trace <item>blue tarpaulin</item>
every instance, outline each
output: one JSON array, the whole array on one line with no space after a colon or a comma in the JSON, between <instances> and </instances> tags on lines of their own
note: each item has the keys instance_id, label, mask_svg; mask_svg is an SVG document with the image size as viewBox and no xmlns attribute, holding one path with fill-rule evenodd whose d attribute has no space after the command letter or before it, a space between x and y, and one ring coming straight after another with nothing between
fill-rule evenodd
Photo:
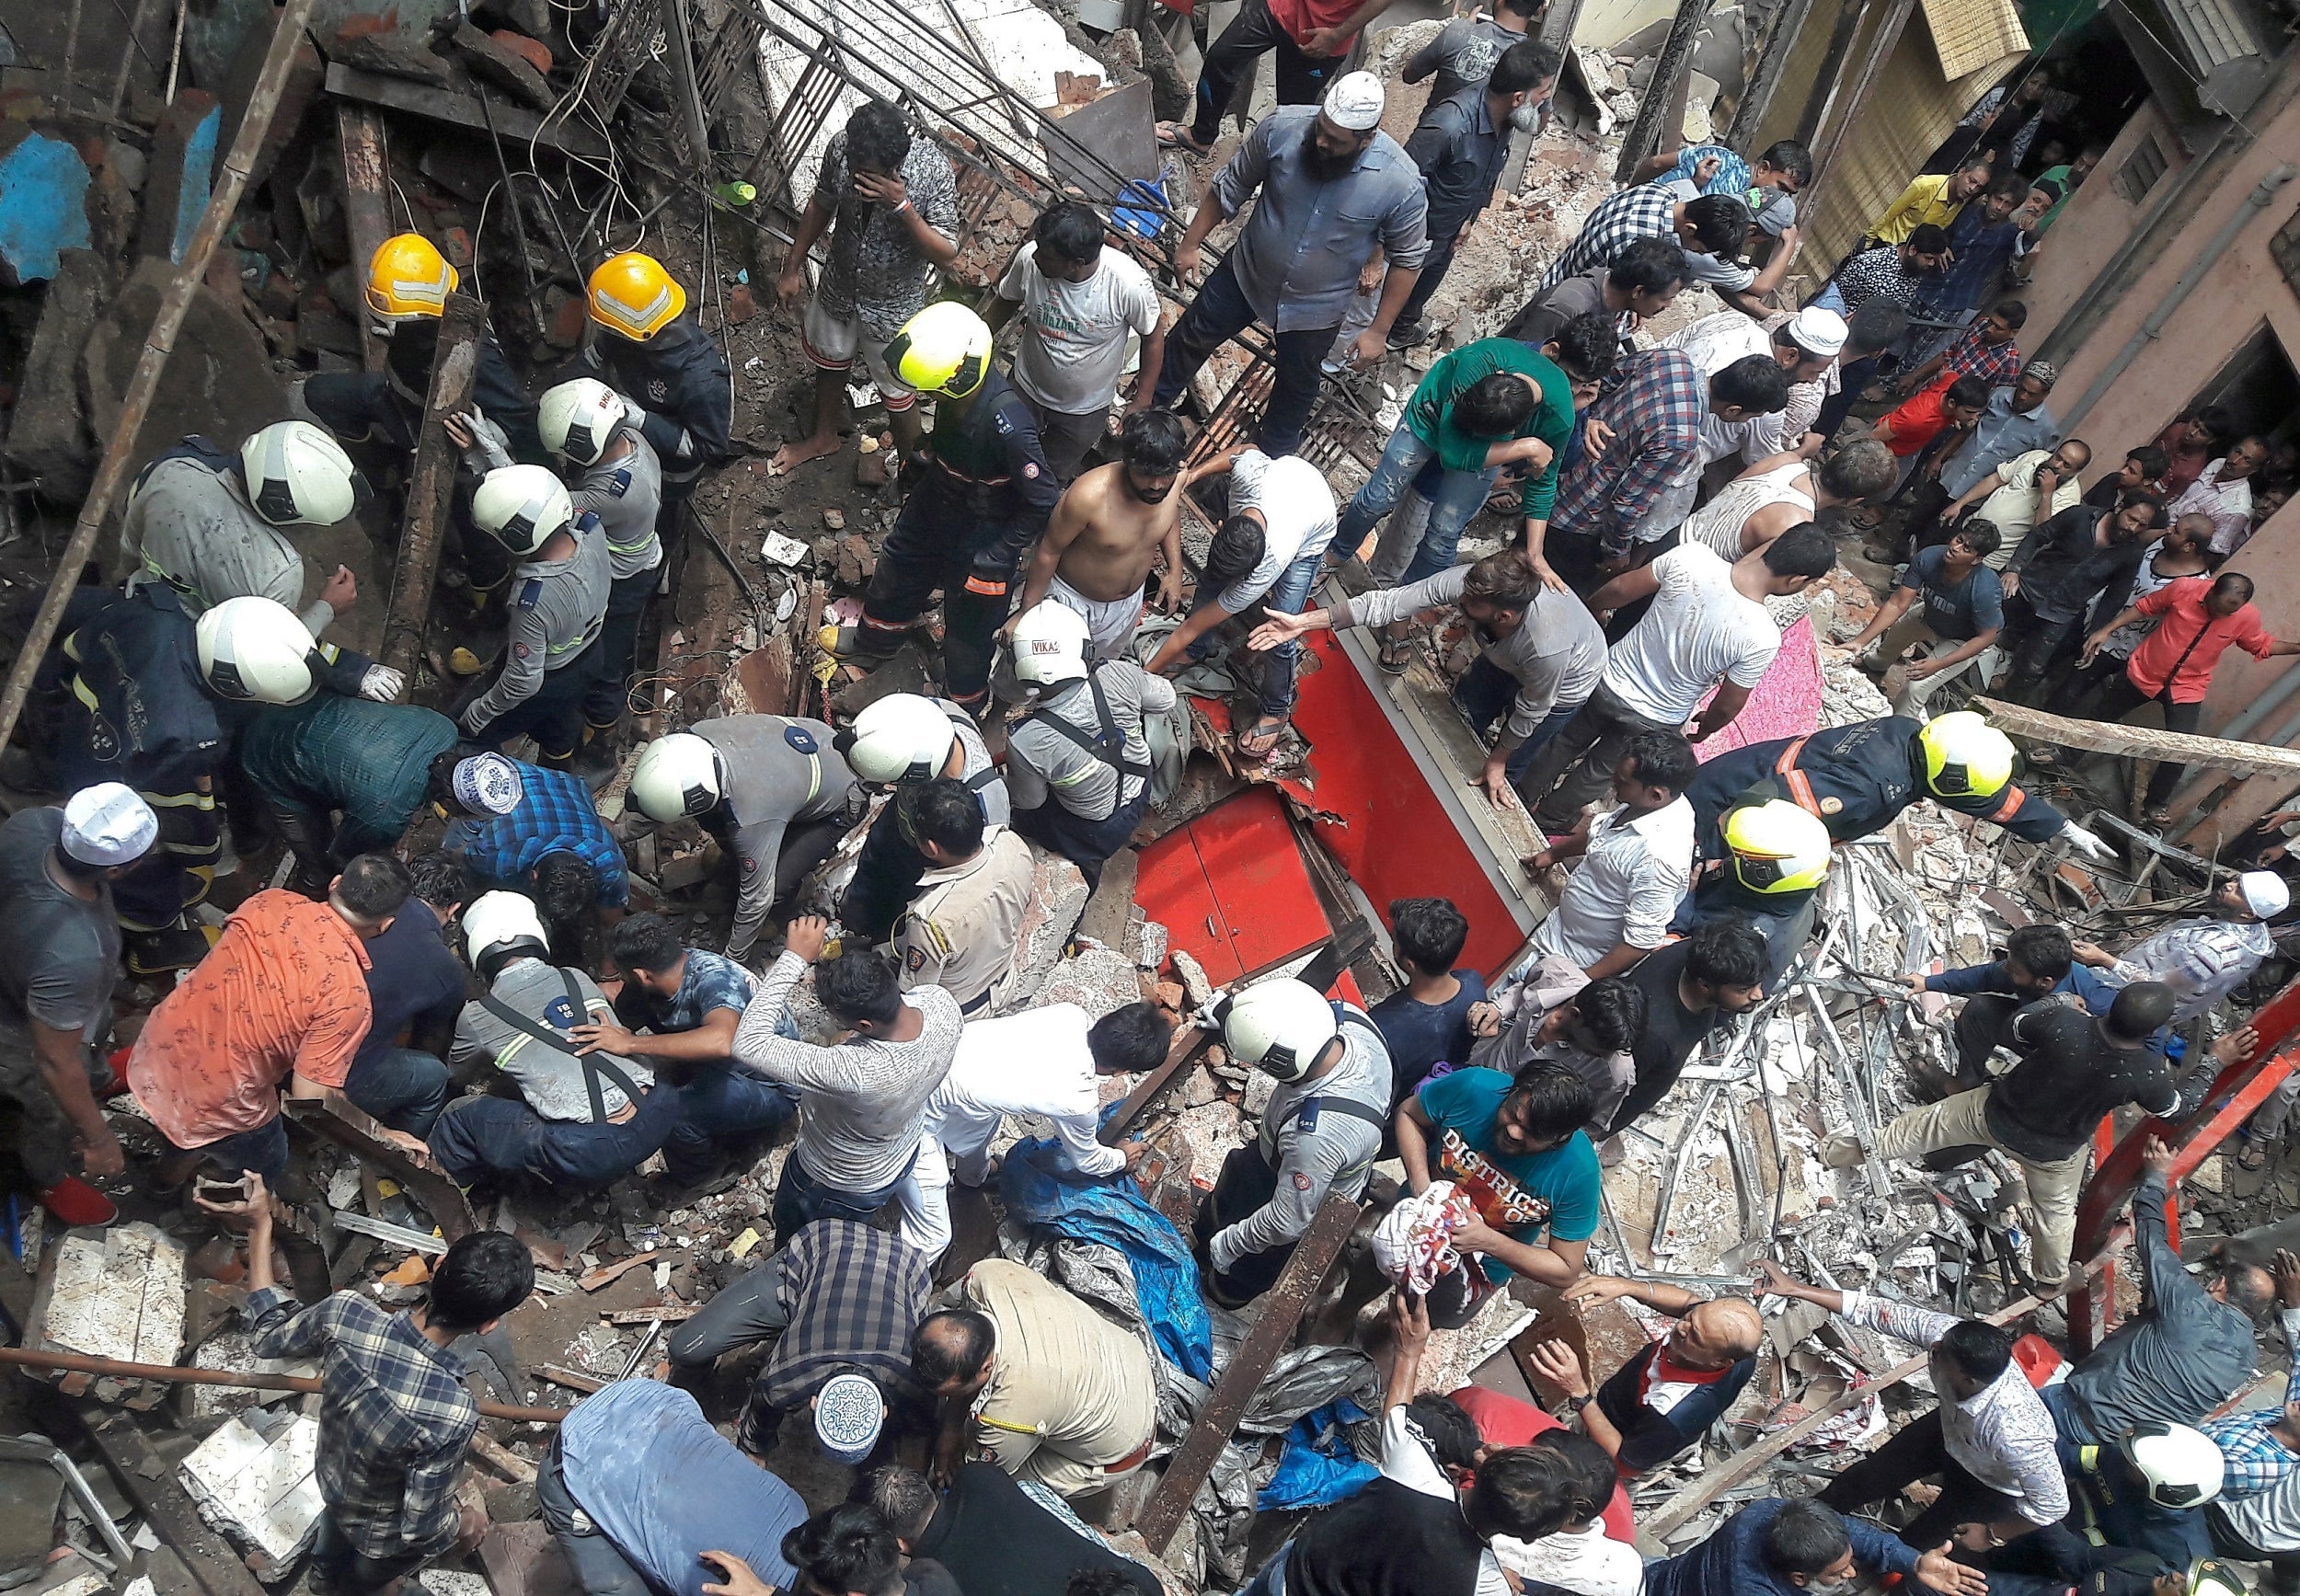
<instances>
[{"instance_id":1,"label":"blue tarpaulin","mask_svg":"<svg viewBox=\"0 0 2300 1596\"><path fill-rule=\"evenodd\" d=\"M1212 1328L1200 1292L1199 1272L1190 1247L1172 1223L1144 1200L1135 1183L1125 1175L1095 1178L1067 1166L1057 1140L1041 1138L1020 1141L1003 1158L1001 1194L1010 1219L1067 1238L1111 1246L1127 1258L1133 1274L1140 1308L1164 1355L1182 1372L1202 1382L1213 1379Z\"/></svg>"},{"instance_id":2,"label":"blue tarpaulin","mask_svg":"<svg viewBox=\"0 0 2300 1596\"><path fill-rule=\"evenodd\" d=\"M1264 1512L1329 1505L1354 1495L1378 1475L1375 1465L1358 1458L1345 1427L1371 1417L1354 1402L1343 1397L1306 1414L1288 1430L1276 1473L1257 1495L1257 1510Z\"/></svg>"}]
</instances>

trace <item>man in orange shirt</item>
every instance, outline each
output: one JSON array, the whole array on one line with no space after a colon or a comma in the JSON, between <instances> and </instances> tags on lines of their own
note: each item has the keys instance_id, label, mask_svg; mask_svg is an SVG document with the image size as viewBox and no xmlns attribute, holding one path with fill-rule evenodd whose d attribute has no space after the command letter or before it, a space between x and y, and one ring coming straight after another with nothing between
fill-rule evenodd
<instances>
[{"instance_id":1,"label":"man in orange shirt","mask_svg":"<svg viewBox=\"0 0 2300 1596\"><path fill-rule=\"evenodd\" d=\"M157 1172L162 1187L179 1185L203 1159L232 1177L252 1170L275 1182L285 1167L287 1150L279 1094L313 1098L341 1088L372 1018L364 942L385 933L410 890L410 872L396 856L381 852L356 856L331 883L324 903L282 889L259 892L232 913L216 946L155 1007L130 1053L126 1072L131 1089L169 1145Z\"/></svg>"},{"instance_id":2,"label":"man in orange shirt","mask_svg":"<svg viewBox=\"0 0 2300 1596\"><path fill-rule=\"evenodd\" d=\"M1904 459L1917 455L1945 430L1969 431L1988 404L1989 389L1978 377L1961 376L1946 385L1929 387L1910 397L1878 420L1873 436L1886 444L1895 455Z\"/></svg>"}]
</instances>

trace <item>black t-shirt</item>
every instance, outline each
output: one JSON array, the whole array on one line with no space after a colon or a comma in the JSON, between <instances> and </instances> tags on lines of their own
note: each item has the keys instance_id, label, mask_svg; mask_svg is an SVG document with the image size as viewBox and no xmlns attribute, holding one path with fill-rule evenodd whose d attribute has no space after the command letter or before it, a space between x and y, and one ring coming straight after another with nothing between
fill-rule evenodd
<instances>
[{"instance_id":1,"label":"black t-shirt","mask_svg":"<svg viewBox=\"0 0 2300 1596\"><path fill-rule=\"evenodd\" d=\"M2145 1043L2128 1047L2113 1046L2093 1016L2053 999L2023 1008L2011 1022L2011 1043L2021 1062L1993 1083L1985 1107L1987 1129L2009 1152L2041 1162L2069 1157L2084 1147L2104 1116L2129 1101L2159 1115L2176 1108L2179 1096L2158 1056Z\"/></svg>"},{"instance_id":2,"label":"black t-shirt","mask_svg":"<svg viewBox=\"0 0 2300 1596\"><path fill-rule=\"evenodd\" d=\"M976 1462L961 1465L931 1521L913 1548L914 1573L920 1559L933 1559L967 1596L1062 1596L1071 1572L1083 1567L1110 1567L1126 1575L1144 1596L1163 1596L1157 1579L1147 1568L1082 1535L1031 1498L1011 1477L991 1464ZM943 1596L929 1590L913 1596Z\"/></svg>"},{"instance_id":3,"label":"black t-shirt","mask_svg":"<svg viewBox=\"0 0 2300 1596\"><path fill-rule=\"evenodd\" d=\"M1408 991L1399 991L1367 1011L1388 1050L1394 1072L1393 1108L1409 1096L1438 1062L1466 1065L1475 1041L1468 1028L1468 1009L1488 995L1483 979L1474 969L1452 971L1461 990L1445 1005L1430 1005L1413 998Z\"/></svg>"},{"instance_id":4,"label":"black t-shirt","mask_svg":"<svg viewBox=\"0 0 2300 1596\"><path fill-rule=\"evenodd\" d=\"M1623 1472L1635 1475L1654 1468L1696 1444L1711 1425L1738 1399L1754 1371L1755 1359L1742 1359L1721 1372L1677 1371L1662 1358L1666 1343L1656 1342L1626 1363L1599 1388L1595 1401L1623 1439L1616 1462Z\"/></svg>"},{"instance_id":5,"label":"black t-shirt","mask_svg":"<svg viewBox=\"0 0 2300 1596\"><path fill-rule=\"evenodd\" d=\"M366 1062L397 1046L400 1031L412 1025L419 1039L427 1031L451 1031L467 995L464 967L445 945L437 915L421 901L409 897L383 934L364 944L370 961L366 976L373 1013L372 1024L357 1052L355 1062Z\"/></svg>"},{"instance_id":6,"label":"black t-shirt","mask_svg":"<svg viewBox=\"0 0 2300 1596\"><path fill-rule=\"evenodd\" d=\"M1689 937L1668 945L1643 958L1628 973L1628 979L1645 993L1645 1021L1633 1047L1636 1077L1642 1083L1679 1070L1715 1023L1718 1012L1712 1007L1689 1011L1680 1000L1679 986L1689 959L1691 941Z\"/></svg>"}]
</instances>

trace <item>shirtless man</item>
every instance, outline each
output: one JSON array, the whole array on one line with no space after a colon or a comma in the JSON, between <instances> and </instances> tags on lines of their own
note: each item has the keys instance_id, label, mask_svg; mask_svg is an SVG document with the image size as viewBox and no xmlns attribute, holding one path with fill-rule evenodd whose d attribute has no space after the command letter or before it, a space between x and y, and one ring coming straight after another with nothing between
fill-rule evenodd
<instances>
[{"instance_id":1,"label":"shirtless man","mask_svg":"<svg viewBox=\"0 0 2300 1596\"><path fill-rule=\"evenodd\" d=\"M1793 526L1812 520L1819 511L1860 502L1892 486L1897 464L1883 443L1866 439L1845 446L1816 467L1801 450L1784 452L1756 462L1723 488L1685 523L1684 541L1700 543L1730 562L1764 546Z\"/></svg>"},{"instance_id":2,"label":"shirtless man","mask_svg":"<svg viewBox=\"0 0 2300 1596\"><path fill-rule=\"evenodd\" d=\"M1128 414L1121 436L1121 460L1083 473L1062 496L1031 563L1016 617L1048 597L1087 618L1094 658L1106 660L1125 656L1144 612L1143 592L1156 551L1166 554L1159 602L1170 610L1180 602L1181 567L1178 489L1200 473L1181 470L1189 442L1181 421L1169 412L1153 409Z\"/></svg>"}]
</instances>

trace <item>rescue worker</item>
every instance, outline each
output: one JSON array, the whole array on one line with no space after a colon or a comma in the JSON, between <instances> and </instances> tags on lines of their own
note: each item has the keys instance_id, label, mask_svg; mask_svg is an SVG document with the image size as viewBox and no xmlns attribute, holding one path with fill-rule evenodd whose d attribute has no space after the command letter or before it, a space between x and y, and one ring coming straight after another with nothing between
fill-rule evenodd
<instances>
[{"instance_id":1,"label":"rescue worker","mask_svg":"<svg viewBox=\"0 0 2300 1596\"><path fill-rule=\"evenodd\" d=\"M125 584L131 591L157 581L173 589L194 619L212 605L239 596L264 596L297 612L305 626L316 637L357 600L356 581L348 568L339 565L315 601L304 604L304 557L281 528L333 526L351 514L361 484L354 465L335 440L311 422L288 419L254 431L236 452L220 450L201 436L190 435L149 462L135 479L122 521L122 537L143 560Z\"/></svg>"},{"instance_id":2,"label":"rescue worker","mask_svg":"<svg viewBox=\"0 0 2300 1596\"><path fill-rule=\"evenodd\" d=\"M1005 827L1012 821L1007 787L970 714L949 700L896 693L874 701L857 716L850 727L837 733L834 743L865 788L891 788L898 798L904 788L939 776L961 781L975 796L986 824ZM904 832L891 801L874 818L838 909L845 928L873 945L886 940L928 866L925 856Z\"/></svg>"},{"instance_id":3,"label":"rescue worker","mask_svg":"<svg viewBox=\"0 0 2300 1596\"><path fill-rule=\"evenodd\" d=\"M1670 928L1683 936L1709 922L1731 918L1746 919L1764 936L1767 947L1766 982L1777 979L1802 947L1814 924L1816 894L1831 865L1833 839L1820 818L1789 800L1752 796L1719 816L1706 844L1717 861L1680 908Z\"/></svg>"},{"instance_id":4,"label":"rescue worker","mask_svg":"<svg viewBox=\"0 0 2300 1596\"><path fill-rule=\"evenodd\" d=\"M514 465L489 471L473 497L471 513L475 523L522 562L514 568L505 648L492 682L464 707L456 718L466 732L485 747L497 750L522 732L535 737L544 767L568 770L581 741L583 700L600 670L599 640L611 591L611 561L604 533L593 515L577 515L566 488L546 466Z\"/></svg>"},{"instance_id":5,"label":"rescue worker","mask_svg":"<svg viewBox=\"0 0 2300 1596\"><path fill-rule=\"evenodd\" d=\"M1172 711L1177 701L1173 686L1128 659L1089 663L1090 630L1085 618L1056 602L1047 600L1021 617L1012 633L1013 668L1031 707L1009 728L1006 776L1016 805L1014 827L1022 836L1078 864L1090 890L1098 885L1105 862L1127 843L1148 809L1152 764L1144 718Z\"/></svg>"},{"instance_id":6,"label":"rescue worker","mask_svg":"<svg viewBox=\"0 0 2300 1596\"><path fill-rule=\"evenodd\" d=\"M826 857L859 812L860 793L851 769L833 746L833 729L822 721L766 715L744 715L707 719L651 742L639 755L629 786L630 801L658 824L693 817L716 838L734 877L738 905L725 948L725 957L745 962L776 902L787 899L809 871Z\"/></svg>"},{"instance_id":7,"label":"rescue worker","mask_svg":"<svg viewBox=\"0 0 2300 1596\"><path fill-rule=\"evenodd\" d=\"M596 515L605 534L613 578L600 643L601 657L594 683L583 704L585 745L613 737L625 713L638 636L658 586L663 549L656 528L662 497L661 462L623 398L602 383L585 377L552 387L542 396L538 420L545 446L577 474L569 491L576 511Z\"/></svg>"},{"instance_id":8,"label":"rescue worker","mask_svg":"<svg viewBox=\"0 0 2300 1596\"><path fill-rule=\"evenodd\" d=\"M453 762L459 731L449 717L419 706L373 703L328 695L298 706L266 710L254 717L238 738L237 763L253 787L269 802L271 819L299 863L295 889L315 894L353 856L394 848L431 797L436 765ZM490 754L476 756L510 773L512 762ZM512 775L507 809L518 801L517 777Z\"/></svg>"},{"instance_id":9,"label":"rescue worker","mask_svg":"<svg viewBox=\"0 0 2300 1596\"><path fill-rule=\"evenodd\" d=\"M899 809L900 823L930 865L891 936L903 989L935 984L949 992L965 1016L987 1013L1003 992L1013 968L1021 925L1031 897L1036 867L1028 844L1007 827L987 828L973 795L959 781L938 778L904 787L889 806Z\"/></svg>"},{"instance_id":10,"label":"rescue worker","mask_svg":"<svg viewBox=\"0 0 2300 1596\"><path fill-rule=\"evenodd\" d=\"M386 368L380 373L320 373L305 379L301 391L302 406L337 438L352 442L373 441L402 454L415 449L429 400L438 335L448 295L459 288L460 276L430 240L413 232L385 239L367 262L363 289L366 309L386 331ZM534 464L544 461L535 407L489 328L481 322L472 402L504 430L513 457Z\"/></svg>"},{"instance_id":11,"label":"rescue worker","mask_svg":"<svg viewBox=\"0 0 2300 1596\"><path fill-rule=\"evenodd\" d=\"M1362 1198L1382 1148L1392 1097L1392 1065L1386 1046L1368 1015L1352 1004L1329 1000L1302 981L1282 978L1261 982L1215 1005L1225 1044L1236 1062L1259 1069L1280 1083L1262 1114L1258 1139L1230 1153L1195 1225L1211 1269L1206 1278L1208 1298L1235 1310L1271 1289L1328 1193Z\"/></svg>"},{"instance_id":12,"label":"rescue worker","mask_svg":"<svg viewBox=\"0 0 2300 1596\"><path fill-rule=\"evenodd\" d=\"M724 354L686 312L687 294L659 261L644 254L627 252L612 257L592 272L588 283L589 317L596 330L581 354L588 370L626 399L630 418L659 457L662 494L656 524L659 536L670 538L703 470L726 458L731 429L732 379Z\"/></svg>"},{"instance_id":13,"label":"rescue worker","mask_svg":"<svg viewBox=\"0 0 2300 1596\"><path fill-rule=\"evenodd\" d=\"M839 659L873 662L893 655L937 588L944 593L944 678L950 698L978 717L986 709L995 636L1004 622L1022 554L1044 531L1060 492L1029 403L992 364L992 333L980 317L962 304L943 301L912 317L887 350L887 360L907 384L938 396L926 477L911 492L881 550L858 626L826 630L825 647Z\"/></svg>"},{"instance_id":14,"label":"rescue worker","mask_svg":"<svg viewBox=\"0 0 2300 1596\"><path fill-rule=\"evenodd\" d=\"M65 792L116 780L136 790L161 818L159 842L112 886L132 972L144 975L187 967L206 954L208 940L186 919L187 910L205 901L223 844L215 802L233 731L250 706L298 704L323 686L379 700L396 696L405 683L400 674L351 652L316 643L301 621L275 600L249 595L221 602L193 621L174 588L155 582L132 594L85 588L68 603L56 644L41 664L34 692L40 709L34 743L53 756L52 786Z\"/></svg>"},{"instance_id":15,"label":"rescue worker","mask_svg":"<svg viewBox=\"0 0 2300 1596\"><path fill-rule=\"evenodd\" d=\"M2097 859L2111 854L2096 835L2012 782L2015 751L2010 740L1974 711L1955 711L1924 721L1899 715L1829 729L1808 737L1754 743L1709 760L1685 794L1696 811L1696 834L1703 857L1724 857L1718 822L1728 809L1754 792L1788 799L1821 818L1834 842L1851 841L1884 828L1913 802L1926 797L1947 808L1989 821L2034 844L2060 835Z\"/></svg>"}]
</instances>

